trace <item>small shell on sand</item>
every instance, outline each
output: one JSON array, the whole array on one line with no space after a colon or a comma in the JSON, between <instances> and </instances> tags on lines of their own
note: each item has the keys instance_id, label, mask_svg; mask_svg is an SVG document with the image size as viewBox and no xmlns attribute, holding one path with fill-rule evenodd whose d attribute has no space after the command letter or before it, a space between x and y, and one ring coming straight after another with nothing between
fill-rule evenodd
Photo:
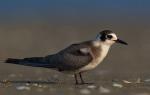
<instances>
[{"instance_id":1,"label":"small shell on sand","mask_svg":"<svg viewBox=\"0 0 150 95\"><path fill-rule=\"evenodd\" d=\"M31 88L27 86L17 86L16 89L19 90L30 90Z\"/></svg>"},{"instance_id":2,"label":"small shell on sand","mask_svg":"<svg viewBox=\"0 0 150 95\"><path fill-rule=\"evenodd\" d=\"M122 88L124 86L122 84L118 83L113 83L112 85L113 87Z\"/></svg>"},{"instance_id":3,"label":"small shell on sand","mask_svg":"<svg viewBox=\"0 0 150 95\"><path fill-rule=\"evenodd\" d=\"M111 92L110 89L106 88L102 86L100 86L99 91L101 93L110 93Z\"/></svg>"},{"instance_id":4,"label":"small shell on sand","mask_svg":"<svg viewBox=\"0 0 150 95\"><path fill-rule=\"evenodd\" d=\"M88 95L92 92L88 89L82 89L81 88L80 93L86 95Z\"/></svg>"}]
</instances>

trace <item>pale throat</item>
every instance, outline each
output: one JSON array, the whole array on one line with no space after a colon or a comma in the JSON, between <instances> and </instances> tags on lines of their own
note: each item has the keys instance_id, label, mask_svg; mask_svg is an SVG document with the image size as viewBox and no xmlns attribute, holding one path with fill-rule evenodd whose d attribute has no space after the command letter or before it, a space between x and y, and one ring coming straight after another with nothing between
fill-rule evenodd
<instances>
[{"instance_id":1,"label":"pale throat","mask_svg":"<svg viewBox=\"0 0 150 95\"><path fill-rule=\"evenodd\" d=\"M101 56L105 57L110 49L111 45L106 44L102 43L101 42L100 48L101 46Z\"/></svg>"},{"instance_id":2,"label":"pale throat","mask_svg":"<svg viewBox=\"0 0 150 95\"><path fill-rule=\"evenodd\" d=\"M100 41L97 40L93 41L94 48L95 47L96 47L100 49L99 54L100 52L100 60L102 61L106 56L111 46L110 44L105 44L107 43Z\"/></svg>"}]
</instances>

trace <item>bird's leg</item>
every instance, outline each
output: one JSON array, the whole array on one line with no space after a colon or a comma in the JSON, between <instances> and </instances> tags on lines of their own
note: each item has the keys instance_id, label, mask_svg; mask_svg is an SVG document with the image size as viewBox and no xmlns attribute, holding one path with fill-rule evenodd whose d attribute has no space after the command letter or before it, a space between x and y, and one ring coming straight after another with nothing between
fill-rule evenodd
<instances>
[{"instance_id":1,"label":"bird's leg","mask_svg":"<svg viewBox=\"0 0 150 95\"><path fill-rule=\"evenodd\" d=\"M77 77L77 74L74 74L74 79L75 77L76 84L79 84Z\"/></svg>"},{"instance_id":2,"label":"bird's leg","mask_svg":"<svg viewBox=\"0 0 150 95\"><path fill-rule=\"evenodd\" d=\"M79 74L81 80L81 84L85 84L85 83L82 77L81 72Z\"/></svg>"},{"instance_id":3,"label":"bird's leg","mask_svg":"<svg viewBox=\"0 0 150 95\"><path fill-rule=\"evenodd\" d=\"M79 74L81 80L81 84L92 84L94 83L90 83L86 82L83 80L81 72Z\"/></svg>"}]
</instances>

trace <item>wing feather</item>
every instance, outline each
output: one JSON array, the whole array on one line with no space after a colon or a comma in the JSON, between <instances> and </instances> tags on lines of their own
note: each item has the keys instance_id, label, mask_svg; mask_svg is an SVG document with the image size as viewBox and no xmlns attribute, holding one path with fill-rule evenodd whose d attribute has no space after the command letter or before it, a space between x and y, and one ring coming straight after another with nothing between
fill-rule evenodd
<instances>
[{"instance_id":1,"label":"wing feather","mask_svg":"<svg viewBox=\"0 0 150 95\"><path fill-rule=\"evenodd\" d=\"M92 58L90 46L86 44L73 44L71 45L67 48L61 51L57 54L56 53L57 58L57 62L59 63L56 63L59 69L59 70L63 71L64 70L75 70L80 68L88 64L92 61L93 58Z\"/></svg>"}]
</instances>

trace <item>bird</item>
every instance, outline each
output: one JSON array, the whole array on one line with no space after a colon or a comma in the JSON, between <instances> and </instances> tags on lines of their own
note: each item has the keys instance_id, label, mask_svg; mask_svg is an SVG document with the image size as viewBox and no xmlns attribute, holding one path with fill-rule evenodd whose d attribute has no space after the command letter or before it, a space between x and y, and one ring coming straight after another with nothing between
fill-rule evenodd
<instances>
[{"instance_id":1,"label":"bird","mask_svg":"<svg viewBox=\"0 0 150 95\"><path fill-rule=\"evenodd\" d=\"M118 43L126 45L129 45L126 42L118 38L116 34L110 30L102 30L102 31L98 33L96 37L92 40L85 41L74 43L70 45L56 53L44 56L45 57L29 57L20 59L12 58L7 58L4 63L8 63L22 65L26 66L39 67L48 68L64 73L71 73L74 75L75 83L76 84L86 84L86 83L82 77L82 74L95 68L102 62L108 53L110 49L110 48L114 43ZM80 79L80 83L79 81L78 79Z\"/></svg>"}]
</instances>

